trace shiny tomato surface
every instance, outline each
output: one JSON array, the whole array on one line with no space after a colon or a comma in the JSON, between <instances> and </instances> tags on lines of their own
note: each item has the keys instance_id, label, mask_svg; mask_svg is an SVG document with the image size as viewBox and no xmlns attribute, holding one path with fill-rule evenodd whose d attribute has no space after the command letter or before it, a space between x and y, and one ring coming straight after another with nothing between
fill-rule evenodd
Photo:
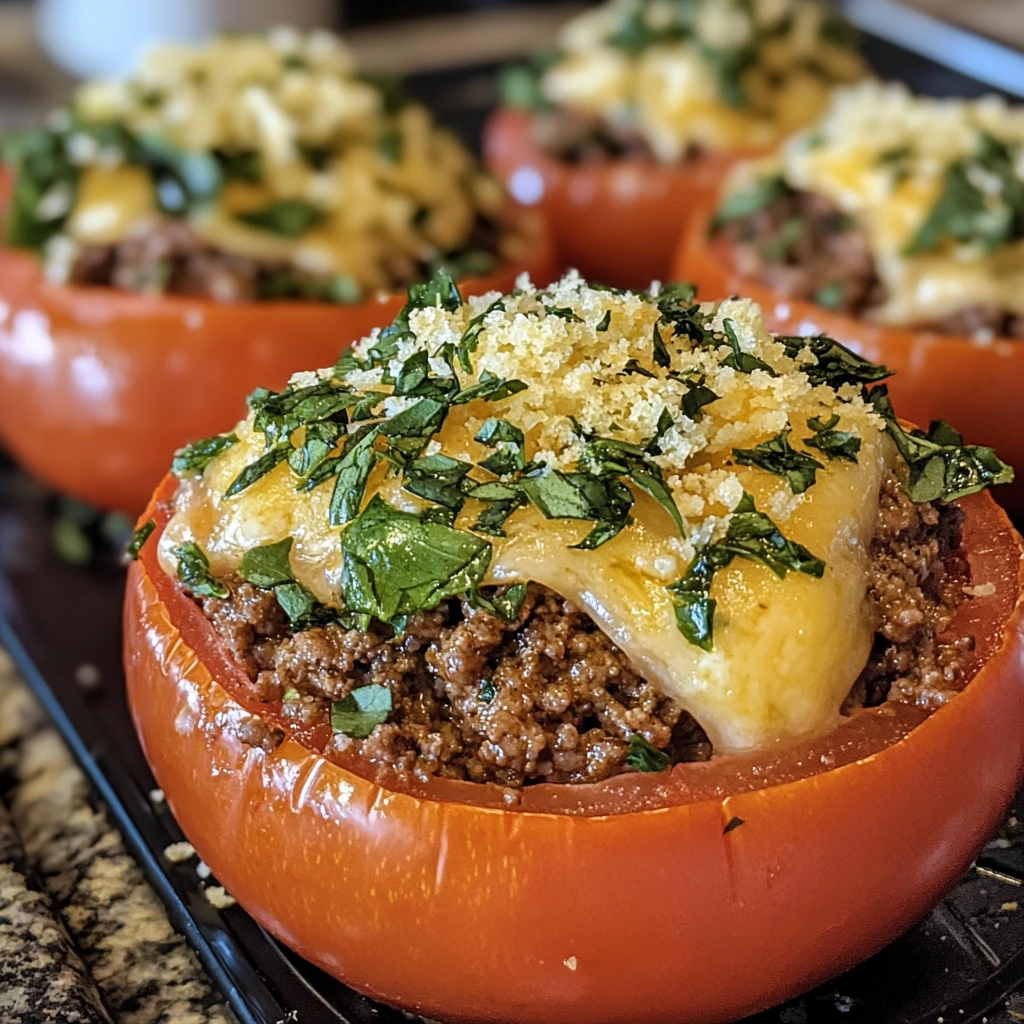
<instances>
[{"instance_id":1,"label":"shiny tomato surface","mask_svg":"<svg viewBox=\"0 0 1024 1024\"><path fill-rule=\"evenodd\" d=\"M183 830L215 875L261 925L309 960L363 993L435 1019L481 1024L711 1024L728 1021L791 997L872 954L912 924L954 883L986 841L1020 781L1024 749L1024 686L1020 540L990 496L964 498L964 545L974 582L994 585L961 606L950 632L976 638L964 689L930 716L908 705L886 705L850 715L830 735L780 750L677 766L666 774L630 774L587 786L539 785L511 795L497 786L433 778L421 783L328 750L326 726L292 732L275 704L260 704L197 605L159 568L154 537L129 573L124 624L125 664L130 706L147 758ZM240 741L236 727L253 714L286 731L284 741L270 754ZM163 528L175 483L168 479L146 512Z\"/></svg>"},{"instance_id":2,"label":"shiny tomato surface","mask_svg":"<svg viewBox=\"0 0 1024 1024\"><path fill-rule=\"evenodd\" d=\"M501 108L490 117L485 130L484 149L486 165L501 178L517 201L538 205L551 225L563 260L593 281L621 287L647 288L653 279L666 280L678 241L692 209L717 186L731 162L750 153L709 154L678 165L665 165L642 159L625 159L589 164L573 164L555 159L540 150L532 135L529 114Z\"/></svg>"},{"instance_id":3,"label":"shiny tomato surface","mask_svg":"<svg viewBox=\"0 0 1024 1024\"><path fill-rule=\"evenodd\" d=\"M966 337L939 334L933 331L872 324L805 301L780 297L764 284L743 277L733 269L726 247L711 240L708 228L718 201L712 198L695 213L676 255L671 274L673 279L693 281L698 287L698 298L710 300L736 295L752 298L762 306L768 328L775 333L795 335L825 333L868 358L897 372L887 384L902 417L922 425L944 418L962 432L967 442L990 445L1018 471L1015 483L995 489L995 498L1014 514L1024 513L1024 431L1020 426L1019 410L1024 390L1024 341L999 338L983 344Z\"/></svg>"},{"instance_id":4,"label":"shiny tomato surface","mask_svg":"<svg viewBox=\"0 0 1024 1024\"><path fill-rule=\"evenodd\" d=\"M29 471L53 487L101 508L138 513L166 470L174 450L188 442L230 428L244 411L243 398L257 386L280 389L294 371L332 365L344 348L376 327L388 324L404 303L404 295L395 294L353 305L300 302L219 303L203 298L134 295L109 288L54 285L46 280L35 254L0 247L0 444ZM464 297L494 289L507 293L522 270L546 285L561 269L546 228L536 213L523 213L534 243L529 258L488 275L459 282Z\"/></svg>"}]
</instances>

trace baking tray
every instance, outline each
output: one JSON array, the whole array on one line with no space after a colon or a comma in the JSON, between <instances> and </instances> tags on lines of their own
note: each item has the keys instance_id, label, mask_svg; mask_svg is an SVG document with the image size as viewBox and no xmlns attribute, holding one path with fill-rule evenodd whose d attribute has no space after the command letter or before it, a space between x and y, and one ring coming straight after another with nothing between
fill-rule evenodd
<instances>
[{"instance_id":1,"label":"baking tray","mask_svg":"<svg viewBox=\"0 0 1024 1024\"><path fill-rule=\"evenodd\" d=\"M155 785L136 738L125 701L120 655L123 570L109 536L111 523L63 501L17 471L0 451L0 645L8 650L107 804L130 849L165 904L174 926L186 936L242 1024L404 1024L409 1016L363 998L290 952L259 927L239 906L218 912L205 898L195 862L170 863L163 850L184 838L165 806L150 799ZM912 930L866 963L792 1002L749 1019L748 1024L1002 1024L1024 1020L1024 825L1012 809L1003 827L952 893ZM437 72L412 78L409 88L474 145L492 99L492 66ZM866 53L882 77L901 78L920 91L938 95L977 95L987 90L981 83L877 38L867 38Z\"/></svg>"}]
</instances>

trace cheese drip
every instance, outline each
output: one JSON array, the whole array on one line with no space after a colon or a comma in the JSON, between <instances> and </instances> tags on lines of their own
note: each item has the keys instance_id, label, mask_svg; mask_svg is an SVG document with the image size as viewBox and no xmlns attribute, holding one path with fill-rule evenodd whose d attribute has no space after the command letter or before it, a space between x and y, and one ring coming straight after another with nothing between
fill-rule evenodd
<instances>
[{"instance_id":1,"label":"cheese drip","mask_svg":"<svg viewBox=\"0 0 1024 1024\"><path fill-rule=\"evenodd\" d=\"M72 119L64 112L55 120L66 125L68 159L80 169L79 183L63 233L74 245L113 244L148 231L161 216L152 169L131 161L142 159L119 141L97 142L103 130L115 125L182 160L218 158L221 183L186 209L176 206L173 215L186 217L198 238L217 250L326 278L342 275L365 293L392 289L396 282L417 278L422 263L475 246L479 220L500 221L505 194L455 136L440 127L425 108L412 103L392 111L382 90L358 76L341 41L327 33L280 30L265 35L230 35L193 45L170 44L154 48L127 79L86 83L75 96ZM313 211L310 225L300 230L259 227L243 219L282 204L302 204ZM513 260L521 256L522 239L504 236L490 256ZM232 171L231 159L243 167Z\"/></svg>"},{"instance_id":2,"label":"cheese drip","mask_svg":"<svg viewBox=\"0 0 1024 1024\"><path fill-rule=\"evenodd\" d=\"M868 83L839 93L822 122L789 142L781 152L781 173L792 187L825 196L865 227L887 299L871 315L880 322L894 324L937 322L961 310L981 305L1024 316L1024 240L1014 241L987 252L979 245L942 243L936 250L909 256L906 251L942 194L947 167L977 155L984 134L1007 144L1015 156L1015 176L1024 181L1024 113L994 96L975 101L943 100L912 96L901 84ZM999 205L1001 184L977 164L967 174L995 206Z\"/></svg>"},{"instance_id":3,"label":"cheese drip","mask_svg":"<svg viewBox=\"0 0 1024 1024\"><path fill-rule=\"evenodd\" d=\"M732 0L700 0L684 9L653 0L612 0L571 20L561 34L561 56L546 72L541 83L545 96L554 104L602 118L614 126L637 129L661 161L678 161L692 145L716 149L753 149L767 147L817 117L827 102L835 82L854 81L866 73L860 57L846 41L833 39L828 27L836 17L815 0L778 0L750 5Z\"/></svg>"},{"instance_id":4,"label":"cheese drip","mask_svg":"<svg viewBox=\"0 0 1024 1024\"><path fill-rule=\"evenodd\" d=\"M683 539L662 507L637 490L632 524L595 551L573 549L592 524L547 519L530 505L509 518L506 538L492 538L493 556L485 583L532 581L545 585L587 611L644 676L695 716L719 753L759 748L828 729L869 655L875 624L867 604L867 546L873 533L881 481L891 452L876 420L851 387L847 402L825 386L811 387L765 332L756 305L734 299L717 310L732 320L743 344L776 362L780 376L713 368L717 356L694 352L676 358L701 361L720 399L707 406L700 424L682 417L660 460L679 507L690 516L691 537ZM573 460L572 446L557 442L561 410L568 407L602 433L602 415L628 421L620 402L632 408L641 435L646 418L676 404L665 382L627 374L587 388L577 369L593 379L628 354L643 358L657 310L648 301L584 289L572 277L555 289L551 302L573 307L582 324L551 316L532 321L519 310L537 301L531 290L491 316L494 323L480 336L479 363L517 363L528 390L500 403L473 402L454 407L431 445L451 456L477 462L492 451L473 439L486 417L498 415L526 426L528 449L555 464ZM299 493L289 467L283 463L235 498L223 497L235 476L263 452L263 438L247 420L236 429L240 441L210 463L202 475L183 480L172 518L160 542L161 564L173 573L176 546L191 539L206 553L215 576L236 571L246 550L292 536L291 564L296 578L325 603L338 607L342 583L341 527L329 526L330 485ZM792 572L782 580L762 565L738 559L715 577L715 648L708 653L688 642L677 628L673 601L665 586L685 573L697 545L720 533L744 490L778 523L788 539L801 543L828 564L822 580ZM732 447L760 443L791 422L795 448L811 433L804 421L833 411L863 438L857 462L824 462L813 487L796 497L781 478L756 467L734 467L730 459ZM431 309L414 314L410 321L421 336L442 340L445 327L464 327L469 315L495 299L487 295L458 316ZM370 478L367 495L378 494L394 506L414 511L428 507L379 466ZM469 500L455 525L466 530L483 506ZM595 332L593 326L608 309L624 331ZM508 346L515 329L530 332L535 343L532 356L525 345ZM670 406L649 398L660 390ZM649 410L638 396L647 391Z\"/></svg>"}]
</instances>

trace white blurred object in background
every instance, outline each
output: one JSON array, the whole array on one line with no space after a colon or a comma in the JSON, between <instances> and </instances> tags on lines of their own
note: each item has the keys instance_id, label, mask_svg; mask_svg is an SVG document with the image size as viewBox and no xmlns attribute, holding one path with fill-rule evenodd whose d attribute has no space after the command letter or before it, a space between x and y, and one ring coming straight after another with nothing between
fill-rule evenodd
<instances>
[{"instance_id":1,"label":"white blurred object in background","mask_svg":"<svg viewBox=\"0 0 1024 1024\"><path fill-rule=\"evenodd\" d=\"M199 40L219 30L260 30L283 24L304 28L334 26L339 6L335 0L40 0L37 18L39 39L50 57L70 73L84 77L106 77L124 74L132 67L141 51L154 43L167 40Z\"/></svg>"}]
</instances>

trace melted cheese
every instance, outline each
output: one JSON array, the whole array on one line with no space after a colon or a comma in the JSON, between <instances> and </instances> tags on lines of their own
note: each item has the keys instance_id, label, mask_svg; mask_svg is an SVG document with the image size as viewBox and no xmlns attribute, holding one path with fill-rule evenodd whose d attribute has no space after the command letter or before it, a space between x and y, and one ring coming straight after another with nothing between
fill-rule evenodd
<instances>
[{"instance_id":1,"label":"melted cheese","mask_svg":"<svg viewBox=\"0 0 1024 1024\"><path fill-rule=\"evenodd\" d=\"M156 213L155 193L151 177L143 168L134 166L104 167L85 168L79 183L77 200L66 224L66 231L77 243L105 245L117 242L151 221Z\"/></svg>"},{"instance_id":2,"label":"melted cheese","mask_svg":"<svg viewBox=\"0 0 1024 1024\"><path fill-rule=\"evenodd\" d=\"M646 677L698 719L719 752L757 748L829 728L867 658L875 628L867 603L867 545L873 533L881 478L891 454L877 422L852 388L844 401L826 387L810 387L766 334L756 306L736 299L720 305L717 318L730 317L744 347L774 361L780 375L738 374L702 351L677 356L681 366L701 364L720 399L708 406L699 424L680 416L659 459L680 508L691 517L691 537L682 538L661 506L637 491L633 525L593 552L570 548L588 532L589 523L546 519L530 506L508 521L506 538L494 538L488 582L536 581L584 607ZM584 323L525 315L538 302L531 289L490 315L475 357L482 365L517 367L528 388L497 407L477 401L454 407L432 445L452 456L479 462L489 451L473 439L483 420L497 414L526 427L530 452L554 465L573 462L573 445L561 434L567 409L602 434L618 419L622 438L636 441L665 408L678 409L674 380L608 374L628 357L649 358L650 327L659 314L649 301L585 289L572 276L555 287L551 303L572 306ZM174 548L191 539L205 551L215 576L234 571L249 548L291 537L294 575L324 603L338 606L342 580L341 528L328 525L331 485L300 493L284 463L235 498L222 497L234 477L263 452L263 439L246 420L236 428L240 441L212 462L201 476L184 480L159 551L165 568L174 571ZM737 559L715 577L715 650L706 653L679 634L667 584L683 575L698 544L720 534L744 489L774 518L787 537L803 544L828 564L822 580L792 572L782 580L763 566ZM782 479L757 468L732 466L731 449L764 441L790 421L798 449L808 415L826 415L834 409L863 438L858 463L827 462L808 492L795 497ZM438 309L419 311L410 318L419 343L440 344L494 300L491 294L454 315ZM367 490L409 511L426 507L377 467ZM457 525L466 527L481 509L469 501ZM616 329L598 333L594 327L610 309ZM302 374L295 383L313 383L317 376Z\"/></svg>"},{"instance_id":3,"label":"melted cheese","mask_svg":"<svg viewBox=\"0 0 1024 1024\"><path fill-rule=\"evenodd\" d=\"M259 184L229 179L211 202L195 209L189 216L197 236L218 250L323 276L346 275L368 293L416 278L423 263L470 246L480 217L499 221L505 197L498 183L483 172L459 140L437 125L425 108L410 103L396 113L387 111L382 91L357 77L340 42L326 33L275 32L265 36L226 36L198 45L171 45L155 48L127 80L87 83L75 97L75 117L86 123L119 122L135 134L155 137L180 150L254 154L259 166ZM144 167L122 165L126 155L110 144L101 148L88 132L69 133L69 156L84 169L66 232L76 244L114 244L143 228L156 212L152 179ZM238 214L257 211L279 201L298 201L314 205L322 214L319 222L296 238L240 222ZM502 239L498 257L509 257L516 240Z\"/></svg>"},{"instance_id":4,"label":"melted cheese","mask_svg":"<svg viewBox=\"0 0 1024 1024\"><path fill-rule=\"evenodd\" d=\"M774 0L748 6L728 0L703 0L694 6L692 36L684 41L671 41L672 6L652 0L612 0L568 23L561 36L563 55L545 74L542 85L547 98L558 105L601 117L614 125L634 126L646 139L659 159L675 162L693 145L714 149L748 149L768 146L817 117L825 106L835 82L857 80L866 70L854 50L827 40L821 31L826 9L810 0ZM730 55L754 46L756 61L744 70L739 81L751 101L742 105L732 104L723 92L719 70L706 54ZM612 41L622 32L631 33L638 18L653 35L653 41L633 53Z\"/></svg>"},{"instance_id":5,"label":"melted cheese","mask_svg":"<svg viewBox=\"0 0 1024 1024\"><path fill-rule=\"evenodd\" d=\"M888 298L872 315L881 322L899 324L937 321L972 306L991 306L1024 316L1024 242L1015 242L985 254L978 246L945 244L937 251L908 257L903 250L916 235L941 194L946 170L955 161L971 158L977 151L982 131L1005 142L1016 152L1017 175L1024 180L1024 113L993 96L977 101L955 101L913 97L903 86L869 83L840 93L822 122L786 144L781 155L782 174L793 187L823 195L865 227Z\"/></svg>"}]
</instances>

